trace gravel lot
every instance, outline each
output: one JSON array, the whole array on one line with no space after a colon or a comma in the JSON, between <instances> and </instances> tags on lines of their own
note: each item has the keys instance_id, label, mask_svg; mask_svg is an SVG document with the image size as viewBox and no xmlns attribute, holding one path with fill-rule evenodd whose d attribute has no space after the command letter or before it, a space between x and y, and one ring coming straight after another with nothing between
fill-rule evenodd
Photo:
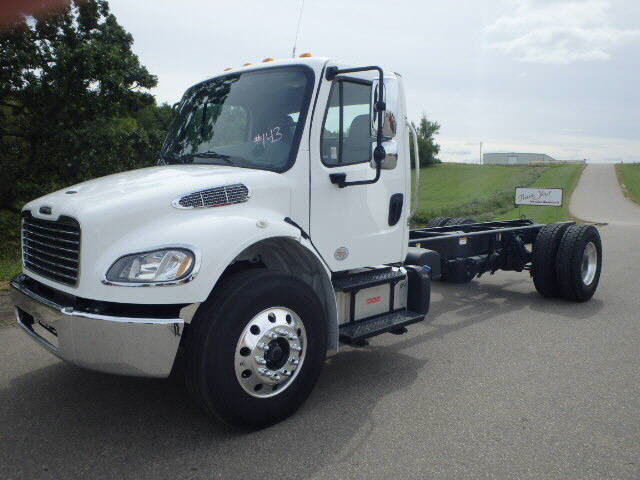
<instances>
[{"instance_id":1,"label":"gravel lot","mask_svg":"<svg viewBox=\"0 0 640 480\"><path fill-rule=\"evenodd\" d=\"M294 417L271 428L249 434L230 431L209 422L191 402L177 380L149 380L112 376L83 370L56 360L13 327L0 327L0 478L172 478L387 479L476 478L639 479L640 475L640 305L636 273L640 268L640 210L619 196L612 166L588 166L573 199L571 210L577 217L610 222L602 230L605 262L600 287L592 301L582 305L539 298L526 274L504 273L484 277L466 286L435 284L429 319L414 326L403 336L383 335L363 349L346 348L328 361L313 396ZM7 318L4 305L0 317Z\"/></svg>"}]
</instances>

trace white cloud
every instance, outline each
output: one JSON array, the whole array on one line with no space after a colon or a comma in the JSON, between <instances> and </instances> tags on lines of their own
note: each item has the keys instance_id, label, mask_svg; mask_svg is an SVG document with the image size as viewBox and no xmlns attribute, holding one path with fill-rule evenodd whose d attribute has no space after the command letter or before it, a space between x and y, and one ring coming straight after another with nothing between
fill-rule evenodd
<instances>
[{"instance_id":1,"label":"white cloud","mask_svg":"<svg viewBox=\"0 0 640 480\"><path fill-rule=\"evenodd\" d=\"M629 41L640 39L640 29L621 29L613 25L607 13L611 3L607 0L511 0L512 7L510 13L500 17L487 28L491 47L513 55L523 62L557 64L565 64L581 61L600 61L610 59L612 50L617 46Z\"/></svg>"}]
</instances>

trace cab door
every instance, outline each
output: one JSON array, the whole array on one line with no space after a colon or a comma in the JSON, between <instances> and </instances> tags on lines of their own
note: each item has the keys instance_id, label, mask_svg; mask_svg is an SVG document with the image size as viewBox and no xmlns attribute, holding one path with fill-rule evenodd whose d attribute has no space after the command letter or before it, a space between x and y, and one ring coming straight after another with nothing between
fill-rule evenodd
<instances>
[{"instance_id":1,"label":"cab door","mask_svg":"<svg viewBox=\"0 0 640 480\"><path fill-rule=\"evenodd\" d=\"M330 173L345 173L347 181L371 180L375 177L376 171L371 162L375 145L372 123L375 83L367 73L345 76L339 75L332 81L323 80L318 95L310 141L310 234L312 242L332 270L339 271L403 261L406 248L409 172L404 141L398 145L398 163L394 169L382 170L379 180L373 184L340 187L330 181ZM385 78L385 97L399 98L397 82L389 81ZM397 138L403 138L407 135L404 122L398 122Z\"/></svg>"}]
</instances>

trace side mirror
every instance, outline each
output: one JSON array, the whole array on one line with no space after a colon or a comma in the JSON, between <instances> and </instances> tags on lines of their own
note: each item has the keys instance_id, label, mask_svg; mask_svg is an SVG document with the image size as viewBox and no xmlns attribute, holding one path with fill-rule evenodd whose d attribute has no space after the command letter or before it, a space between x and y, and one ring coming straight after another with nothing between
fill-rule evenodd
<instances>
[{"instance_id":1,"label":"side mirror","mask_svg":"<svg viewBox=\"0 0 640 480\"><path fill-rule=\"evenodd\" d=\"M386 141L382 144L385 154L380 164L380 168L383 170L391 170L396 168L398 160L398 152L397 143L392 140ZM371 168L376 169L377 167L375 159L372 159L370 163Z\"/></svg>"}]
</instances>

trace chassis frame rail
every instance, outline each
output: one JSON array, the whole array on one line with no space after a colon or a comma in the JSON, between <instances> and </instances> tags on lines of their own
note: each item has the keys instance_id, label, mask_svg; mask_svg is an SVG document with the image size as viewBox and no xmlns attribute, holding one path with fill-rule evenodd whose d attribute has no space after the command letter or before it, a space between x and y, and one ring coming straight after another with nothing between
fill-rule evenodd
<instances>
[{"instance_id":1,"label":"chassis frame rail","mask_svg":"<svg viewBox=\"0 0 640 480\"><path fill-rule=\"evenodd\" d=\"M471 224L421 228L410 231L409 246L424 248L437 252L440 258L442 277L453 282L466 282L486 272L493 273L498 270L520 271L529 269L532 258L531 250L525 246L533 244L539 231L546 225L536 224L531 219L519 219L506 221L484 222ZM576 222L562 222L570 225Z\"/></svg>"}]
</instances>

